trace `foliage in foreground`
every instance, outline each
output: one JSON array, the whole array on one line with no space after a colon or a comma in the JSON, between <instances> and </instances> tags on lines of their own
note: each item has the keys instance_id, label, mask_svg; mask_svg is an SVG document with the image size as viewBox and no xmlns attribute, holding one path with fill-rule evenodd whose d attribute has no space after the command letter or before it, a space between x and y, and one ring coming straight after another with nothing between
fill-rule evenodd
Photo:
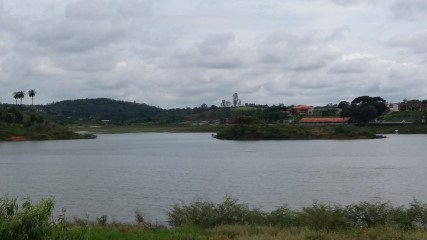
<instances>
[{"instance_id":1,"label":"foliage in foreground","mask_svg":"<svg viewBox=\"0 0 427 240\"><path fill-rule=\"evenodd\" d=\"M306 240L345 239L395 239L410 240L427 239L427 204L415 200L406 207L401 206L396 207L387 202L362 202L346 206L330 205L315 202L310 206L298 211L292 210L285 206L280 207L271 212L265 212L257 208L252 208L234 198L226 197L224 201L220 203L198 200L188 204L183 203L174 205L168 214L170 221L174 228L170 229L150 224L146 222L141 212L135 211L136 224L109 223L106 215L99 217L96 222L75 219L74 223L66 222L65 217L65 211L55 220L52 215L54 204L52 199L43 200L34 204L29 198L19 201L15 198L2 197L0 201L0 239L4 240L81 239L198 239L302 239Z\"/></svg>"},{"instance_id":2,"label":"foliage in foreground","mask_svg":"<svg viewBox=\"0 0 427 240\"><path fill-rule=\"evenodd\" d=\"M54 203L53 199L49 199L43 200L37 203L33 204L31 200L27 198L22 200L22 203L19 204L17 198L2 197L4 198L0 198L0 239L5 240L30 240L53 239L81 239L77 237L72 237L68 233L68 227L65 218L65 210L63 213L56 221L53 220L52 213L54 207Z\"/></svg>"},{"instance_id":3,"label":"foliage in foreground","mask_svg":"<svg viewBox=\"0 0 427 240\"><path fill-rule=\"evenodd\" d=\"M217 204L210 201L196 200L188 204L183 203L175 204L168 213L171 226L183 226L187 225L205 228L210 228L223 225L242 225L273 226L283 228L307 228L315 230L335 231L340 230L360 229L385 228L407 230L427 230L427 204L421 202L416 200L410 203L408 207L400 206L396 207L388 202L369 202L365 201L345 206L326 204L315 202L310 206L306 207L301 210L293 210L285 206L280 207L271 212L265 212L257 208L250 208L247 204L239 202L238 200L227 196L224 201Z\"/></svg>"}]
</instances>

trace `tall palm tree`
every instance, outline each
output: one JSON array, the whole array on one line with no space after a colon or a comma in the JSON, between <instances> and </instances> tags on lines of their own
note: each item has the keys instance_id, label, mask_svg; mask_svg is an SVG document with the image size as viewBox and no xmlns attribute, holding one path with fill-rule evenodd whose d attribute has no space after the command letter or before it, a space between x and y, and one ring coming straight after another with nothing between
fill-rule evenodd
<instances>
[{"instance_id":1,"label":"tall palm tree","mask_svg":"<svg viewBox=\"0 0 427 240\"><path fill-rule=\"evenodd\" d=\"M17 104L17 100L20 99L20 93L18 92L14 92L13 94L13 98L14 97L16 101L16 106Z\"/></svg>"},{"instance_id":2,"label":"tall palm tree","mask_svg":"<svg viewBox=\"0 0 427 240\"><path fill-rule=\"evenodd\" d=\"M22 100L25 96L25 92L21 90L22 91L18 91L19 96L21 103L22 106Z\"/></svg>"},{"instance_id":3,"label":"tall palm tree","mask_svg":"<svg viewBox=\"0 0 427 240\"><path fill-rule=\"evenodd\" d=\"M32 107L33 105L33 99L36 94L36 91L34 89L30 89L28 92L28 96L32 98Z\"/></svg>"}]
</instances>

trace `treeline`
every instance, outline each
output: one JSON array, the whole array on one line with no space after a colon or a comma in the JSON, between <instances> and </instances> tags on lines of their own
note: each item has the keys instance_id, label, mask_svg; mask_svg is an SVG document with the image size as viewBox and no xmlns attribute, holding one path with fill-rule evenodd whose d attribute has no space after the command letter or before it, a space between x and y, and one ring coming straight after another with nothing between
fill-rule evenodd
<instances>
[{"instance_id":1,"label":"treeline","mask_svg":"<svg viewBox=\"0 0 427 240\"><path fill-rule=\"evenodd\" d=\"M91 134L82 134L76 133L64 127L59 125L55 122L45 118L44 116L34 111L34 109L29 110L24 107L13 107L9 106L5 108L0 106L0 141L9 140L13 141L32 140L47 140L70 139L95 138L95 136Z\"/></svg>"},{"instance_id":2,"label":"treeline","mask_svg":"<svg viewBox=\"0 0 427 240\"><path fill-rule=\"evenodd\" d=\"M289 109L284 106L251 105L247 107L218 107L214 105L209 107L203 103L200 107L189 108L163 109L142 103L138 103L114 100L105 98L98 98L96 99L90 99L68 100L54 103L43 106L37 106L40 110L51 116L54 116L59 122L64 124L68 123L91 122L99 123L102 120L109 120L109 123L121 125L137 123L158 123L162 124L181 123L188 121L202 121L217 120L224 121L229 118L234 118L242 116L252 116L267 122L281 121L286 115L285 111Z\"/></svg>"},{"instance_id":3,"label":"treeline","mask_svg":"<svg viewBox=\"0 0 427 240\"><path fill-rule=\"evenodd\" d=\"M55 117L62 123L89 122L98 122L102 120L108 120L112 123L119 124L128 124L138 122L151 122L164 112L162 109L145 104L120 101L104 98L98 98L96 99L89 99L67 100L54 103L43 106L42 109L45 113Z\"/></svg>"},{"instance_id":4,"label":"treeline","mask_svg":"<svg viewBox=\"0 0 427 240\"><path fill-rule=\"evenodd\" d=\"M21 105L15 107L27 108L28 111L38 111L43 112L52 117L58 122L62 124L79 123L93 123L98 124L102 120L108 120L110 123L118 125L127 125L137 123L175 124L208 121L218 123L225 123L229 120L241 117L251 117L256 119L263 123L280 123L284 120L291 122L303 116L308 116L307 114L303 115L294 110L294 105L286 106L282 104L272 106L259 104L239 104L239 99L236 98L232 103L224 104L225 100L221 103L221 106L201 104L200 106L194 107L168 109L164 109L143 103L120 101L106 98L67 100L44 105L30 106ZM316 107L316 113L309 116L322 117L351 117L352 121L356 123L366 123L376 119L381 120L384 114L389 110L385 100L380 97L360 96L350 101L342 101L337 104L330 103L322 107Z\"/></svg>"},{"instance_id":5,"label":"treeline","mask_svg":"<svg viewBox=\"0 0 427 240\"><path fill-rule=\"evenodd\" d=\"M45 122L45 121L44 117L40 115L34 113L22 111L15 107L11 107L5 108L0 107L0 123L2 123L13 124L11 123L20 124L30 125L41 124Z\"/></svg>"}]
</instances>

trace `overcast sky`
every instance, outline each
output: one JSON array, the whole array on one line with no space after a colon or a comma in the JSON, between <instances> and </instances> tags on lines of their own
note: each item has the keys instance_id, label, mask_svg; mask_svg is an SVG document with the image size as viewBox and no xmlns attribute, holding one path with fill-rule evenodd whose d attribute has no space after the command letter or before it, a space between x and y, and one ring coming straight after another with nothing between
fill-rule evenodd
<instances>
[{"instance_id":1,"label":"overcast sky","mask_svg":"<svg viewBox=\"0 0 427 240\"><path fill-rule=\"evenodd\" d=\"M69 99L103 97L144 103L165 108L198 106L203 103L219 105L222 99L231 100L234 92L238 93L243 103L324 105L345 100L350 101L360 95L380 96L390 102L396 102L405 99L427 99L427 0L421 0L58 0L0 0L0 98L3 103L15 103L11 93L20 90L36 89L37 94L33 101L42 104ZM27 97L23 101L28 104L32 101Z\"/></svg>"}]
</instances>

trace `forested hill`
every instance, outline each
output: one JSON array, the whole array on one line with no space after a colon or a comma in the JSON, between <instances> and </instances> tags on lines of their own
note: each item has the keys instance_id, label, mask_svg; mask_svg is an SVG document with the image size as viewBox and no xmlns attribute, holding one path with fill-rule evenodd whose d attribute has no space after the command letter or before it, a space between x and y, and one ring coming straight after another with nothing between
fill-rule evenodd
<instances>
[{"instance_id":1,"label":"forested hill","mask_svg":"<svg viewBox=\"0 0 427 240\"><path fill-rule=\"evenodd\" d=\"M142 103L138 103L121 101L105 98L98 98L94 99L66 100L50 104L44 106L44 110L47 114L55 116L64 120L73 122L77 120L84 121L91 121L108 120L113 123L120 124L125 124L135 122L150 122L159 119L162 114L165 110Z\"/></svg>"},{"instance_id":2,"label":"forested hill","mask_svg":"<svg viewBox=\"0 0 427 240\"><path fill-rule=\"evenodd\" d=\"M163 109L145 104L115 100L106 98L98 98L96 99L89 99L67 100L62 101L42 106L38 106L47 114L53 116L55 120L63 124L91 122L99 124L101 120L109 120L111 124L125 125L135 123L159 123L163 124L204 121L217 120L222 120L228 118L234 118L244 116L251 116L266 122L271 122L282 121L285 116L283 112L288 108L281 106L277 106L257 105L245 107L238 107L234 108L228 107L218 107L213 105L210 107L203 105L199 107L188 108Z\"/></svg>"}]
</instances>

